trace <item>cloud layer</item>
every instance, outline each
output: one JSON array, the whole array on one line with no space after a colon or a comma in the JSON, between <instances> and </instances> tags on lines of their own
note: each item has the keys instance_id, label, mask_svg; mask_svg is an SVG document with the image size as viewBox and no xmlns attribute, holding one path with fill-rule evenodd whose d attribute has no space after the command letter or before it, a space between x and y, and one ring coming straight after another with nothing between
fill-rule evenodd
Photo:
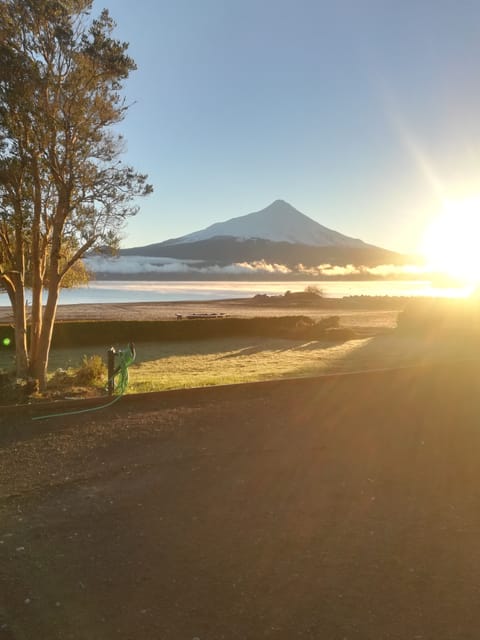
<instances>
[{"instance_id":1,"label":"cloud layer","mask_svg":"<svg viewBox=\"0 0 480 640\"><path fill-rule=\"evenodd\" d=\"M350 277L400 278L415 279L429 274L427 268L415 265L381 265L374 267L348 265L342 266L323 264L313 267L306 267L300 264L293 269L285 265L262 261L234 263L230 265L223 265L209 264L199 260L187 260L183 261L167 258L161 258L138 256L123 256L116 258L108 258L100 256L92 256L85 259L86 267L94 273L114 275L138 275L155 274L159 276L172 274L225 276L240 275L265 275L317 277L343 278Z\"/></svg>"}]
</instances>

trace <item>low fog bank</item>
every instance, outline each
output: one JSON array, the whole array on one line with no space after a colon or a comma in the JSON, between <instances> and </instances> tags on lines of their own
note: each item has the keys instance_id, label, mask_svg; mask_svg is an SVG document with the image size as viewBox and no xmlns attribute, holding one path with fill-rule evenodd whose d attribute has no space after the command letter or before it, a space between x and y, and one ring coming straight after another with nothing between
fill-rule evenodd
<instances>
[{"instance_id":1,"label":"low fog bank","mask_svg":"<svg viewBox=\"0 0 480 640\"><path fill-rule=\"evenodd\" d=\"M136 256L107 257L103 256L89 256L85 261L86 266L97 278L112 279L187 279L231 279L240 278L245 279L270 278L290 280L301 279L405 279L410 280L427 278L431 276L426 267L415 265L381 265L373 267L349 265L341 266L326 264L321 264L315 267L305 267L301 263L292 268L286 265L261 261L226 264L211 263L200 260L178 260L169 258Z\"/></svg>"}]
</instances>

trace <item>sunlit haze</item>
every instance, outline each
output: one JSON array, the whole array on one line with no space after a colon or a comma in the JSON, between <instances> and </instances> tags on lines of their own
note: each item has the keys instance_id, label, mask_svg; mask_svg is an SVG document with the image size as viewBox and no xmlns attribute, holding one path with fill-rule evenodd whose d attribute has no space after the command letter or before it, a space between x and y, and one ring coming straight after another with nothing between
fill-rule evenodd
<instances>
[{"instance_id":1,"label":"sunlit haze","mask_svg":"<svg viewBox=\"0 0 480 640\"><path fill-rule=\"evenodd\" d=\"M130 43L130 52L139 67L126 84L125 93L132 107L120 129L126 139L126 161L149 175L156 193L141 203L141 213L125 228L124 247L138 246L177 237L230 218L259 210L280 197L319 223L369 243L409 254L421 250L424 231L442 208L442 201L473 198L479 189L480 87L478 80L480 2L346 0L322 3L317 0L206 0L202 3L191 0L99 0L94 7L95 14L105 5L117 22L117 37Z\"/></svg>"},{"instance_id":2,"label":"sunlit haze","mask_svg":"<svg viewBox=\"0 0 480 640\"><path fill-rule=\"evenodd\" d=\"M433 220L425 232L423 250L428 265L435 271L458 278L466 282L478 283L480 279L480 254L478 247L480 232L480 196L460 201L447 201L438 215Z\"/></svg>"}]
</instances>

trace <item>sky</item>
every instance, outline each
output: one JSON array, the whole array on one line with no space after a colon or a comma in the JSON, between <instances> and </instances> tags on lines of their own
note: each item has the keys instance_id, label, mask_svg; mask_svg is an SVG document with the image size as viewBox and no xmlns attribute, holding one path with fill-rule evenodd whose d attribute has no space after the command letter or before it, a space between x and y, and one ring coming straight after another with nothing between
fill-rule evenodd
<instances>
[{"instance_id":1,"label":"sky","mask_svg":"<svg viewBox=\"0 0 480 640\"><path fill-rule=\"evenodd\" d=\"M177 237L230 218L259 210L281 198L326 227L385 248L412 254L420 249L424 230L439 211L443 201L475 197L480 194L480 2L475 0L176 0L95 0L93 16L106 6L117 23L115 36L130 43L129 52L138 67L125 84L124 91L131 108L119 129L126 139L125 161L149 175L155 193L139 202L140 212L125 228L122 247L139 246Z\"/></svg>"}]
</instances>

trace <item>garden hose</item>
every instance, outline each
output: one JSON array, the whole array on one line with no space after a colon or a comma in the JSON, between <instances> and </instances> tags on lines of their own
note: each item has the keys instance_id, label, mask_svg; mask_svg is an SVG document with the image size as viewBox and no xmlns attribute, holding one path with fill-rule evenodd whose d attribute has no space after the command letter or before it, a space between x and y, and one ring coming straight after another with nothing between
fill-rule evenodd
<instances>
[{"instance_id":1,"label":"garden hose","mask_svg":"<svg viewBox=\"0 0 480 640\"><path fill-rule=\"evenodd\" d=\"M124 395L128 386L129 376L128 367L135 361L136 353L133 343L129 343L129 349L116 351L114 353L119 359L119 363L113 374L114 389L118 394L117 399ZM115 384L115 377L117 377L117 380Z\"/></svg>"},{"instance_id":2,"label":"garden hose","mask_svg":"<svg viewBox=\"0 0 480 640\"><path fill-rule=\"evenodd\" d=\"M117 402L126 392L128 385L129 378L128 367L134 362L136 355L134 344L130 342L128 350L121 350L115 351L115 355L118 356L118 365L113 374L114 390L117 395L109 402L97 407L46 415L32 417L32 420L40 420L44 419L62 417L92 412L107 408Z\"/></svg>"}]
</instances>

